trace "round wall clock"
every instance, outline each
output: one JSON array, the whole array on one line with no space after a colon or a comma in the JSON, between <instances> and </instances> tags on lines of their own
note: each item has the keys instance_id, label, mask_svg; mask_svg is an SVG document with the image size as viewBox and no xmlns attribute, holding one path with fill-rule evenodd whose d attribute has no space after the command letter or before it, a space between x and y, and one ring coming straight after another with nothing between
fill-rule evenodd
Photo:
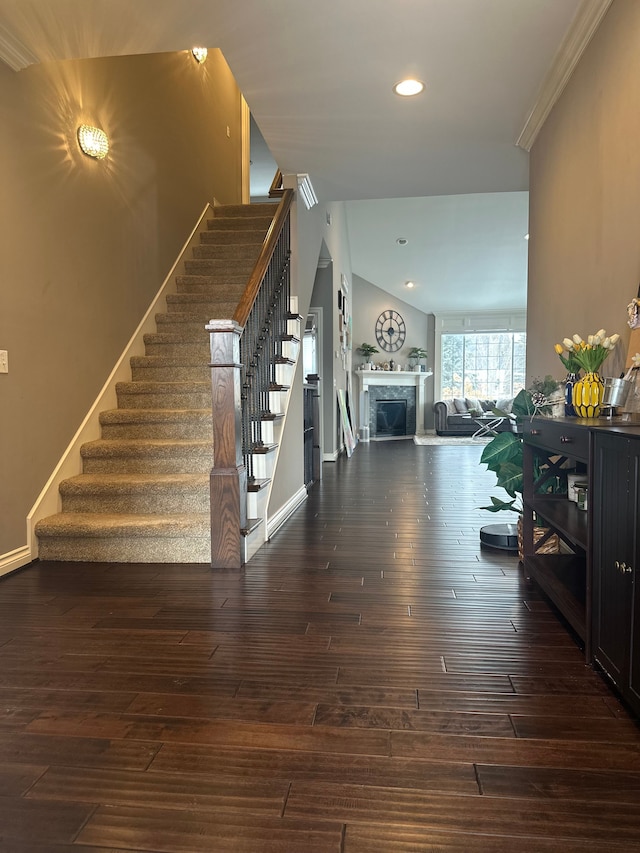
<instances>
[{"instance_id":1,"label":"round wall clock","mask_svg":"<svg viewBox=\"0 0 640 853\"><path fill-rule=\"evenodd\" d=\"M381 313L376 322L375 329L377 344L384 350L388 352L394 352L399 350L404 344L406 335L406 328L405 323L402 317L397 311L389 309Z\"/></svg>"}]
</instances>

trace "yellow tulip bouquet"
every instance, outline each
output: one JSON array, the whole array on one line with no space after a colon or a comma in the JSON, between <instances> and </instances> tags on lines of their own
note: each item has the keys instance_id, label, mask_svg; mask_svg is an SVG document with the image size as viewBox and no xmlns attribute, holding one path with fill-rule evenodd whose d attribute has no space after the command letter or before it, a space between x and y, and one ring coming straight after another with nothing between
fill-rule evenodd
<instances>
[{"instance_id":1,"label":"yellow tulip bouquet","mask_svg":"<svg viewBox=\"0 0 640 853\"><path fill-rule=\"evenodd\" d=\"M619 338L618 334L608 336L605 330L601 329L595 335L589 335L586 341L576 334L571 338L564 338L562 344L556 344L554 348L563 363L571 373L577 373L579 369L584 370L586 375L574 384L572 402L577 415L583 417L597 417L600 412L600 407L604 391L604 386L598 372L606 358L614 348Z\"/></svg>"}]
</instances>

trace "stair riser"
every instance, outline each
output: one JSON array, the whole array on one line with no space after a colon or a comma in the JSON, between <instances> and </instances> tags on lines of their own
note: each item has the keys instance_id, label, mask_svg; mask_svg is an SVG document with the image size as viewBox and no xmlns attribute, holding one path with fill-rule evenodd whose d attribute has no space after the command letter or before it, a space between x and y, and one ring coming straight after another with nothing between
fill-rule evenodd
<instances>
[{"instance_id":1,"label":"stair riser","mask_svg":"<svg viewBox=\"0 0 640 853\"><path fill-rule=\"evenodd\" d=\"M237 306L235 303L225 303L218 306L216 311L209 312L209 314L203 313L201 318L185 320L187 319L180 320L180 313L167 314L156 318L158 329L162 332L179 334L186 338L197 339L199 334L206 336L207 342L209 341L209 334L204 327L210 319L218 318L223 319L231 318Z\"/></svg>"},{"instance_id":2,"label":"stair riser","mask_svg":"<svg viewBox=\"0 0 640 853\"><path fill-rule=\"evenodd\" d=\"M64 512L108 514L137 514L209 513L210 500L208 487L199 493L191 491L185 492L168 488L166 493L112 495L95 494L66 496L62 498L62 508Z\"/></svg>"},{"instance_id":3,"label":"stair riser","mask_svg":"<svg viewBox=\"0 0 640 853\"><path fill-rule=\"evenodd\" d=\"M185 271L187 274L200 275L210 275L231 273L232 275L249 277L254 265L252 261L237 261L208 259L195 260L185 260Z\"/></svg>"},{"instance_id":4,"label":"stair riser","mask_svg":"<svg viewBox=\"0 0 640 853\"><path fill-rule=\"evenodd\" d=\"M144 423L134 424L110 424L102 427L102 438L107 439L121 440L130 439L166 439L206 441L212 437L212 427L211 420L205 423L164 423L150 424Z\"/></svg>"},{"instance_id":5,"label":"stair riser","mask_svg":"<svg viewBox=\"0 0 640 853\"><path fill-rule=\"evenodd\" d=\"M245 216L245 217L225 217L210 219L207 220L207 230L212 231L261 231L265 234L271 223L271 217L266 216L256 217Z\"/></svg>"},{"instance_id":6,"label":"stair riser","mask_svg":"<svg viewBox=\"0 0 640 853\"><path fill-rule=\"evenodd\" d=\"M284 414L286 401L286 396L287 392L283 391L269 391L269 405L270 411L274 414Z\"/></svg>"},{"instance_id":7,"label":"stair riser","mask_svg":"<svg viewBox=\"0 0 640 853\"><path fill-rule=\"evenodd\" d=\"M277 202L265 202L258 202L249 206L245 204L224 204L216 205L213 210L213 215L218 219L223 217L228 218L235 218L263 216L273 217L277 208Z\"/></svg>"},{"instance_id":8,"label":"stair riser","mask_svg":"<svg viewBox=\"0 0 640 853\"><path fill-rule=\"evenodd\" d=\"M207 363L199 365L176 365L172 367L132 367L132 377L133 381L143 381L147 382L152 381L164 382L179 381L190 381L207 382L210 378L210 370Z\"/></svg>"},{"instance_id":9,"label":"stair riser","mask_svg":"<svg viewBox=\"0 0 640 853\"><path fill-rule=\"evenodd\" d=\"M201 245L256 245L260 248L265 239L266 231L262 229L244 229L230 230L228 229L223 231L211 230L201 233L200 236Z\"/></svg>"},{"instance_id":10,"label":"stair riser","mask_svg":"<svg viewBox=\"0 0 640 853\"><path fill-rule=\"evenodd\" d=\"M255 477L259 479L268 479L272 478L276 455L274 451L264 454L253 454L253 472Z\"/></svg>"},{"instance_id":11,"label":"stair riser","mask_svg":"<svg viewBox=\"0 0 640 853\"><path fill-rule=\"evenodd\" d=\"M193 259L201 259L224 260L226 264L229 262L248 263L255 264L258 256L261 243L256 244L244 243L238 243L233 245L221 244L204 244L194 247L192 254Z\"/></svg>"},{"instance_id":12,"label":"stair riser","mask_svg":"<svg viewBox=\"0 0 640 853\"><path fill-rule=\"evenodd\" d=\"M187 282L177 284L177 295L187 295L199 297L205 300L209 299L216 302L220 301L220 297L224 296L229 301L236 299L239 300L243 293L246 285L246 277L237 277L240 279L235 282L223 281L215 283Z\"/></svg>"},{"instance_id":13,"label":"stair riser","mask_svg":"<svg viewBox=\"0 0 640 853\"><path fill-rule=\"evenodd\" d=\"M237 303L227 298L216 299L215 295L203 294L201 298L193 298L183 301L176 301L167 304L167 314L173 318L177 315L183 314L198 315L198 318L206 318L205 321L220 312L221 308L227 313L233 304L233 311Z\"/></svg>"},{"instance_id":14,"label":"stair riser","mask_svg":"<svg viewBox=\"0 0 640 853\"><path fill-rule=\"evenodd\" d=\"M207 363L210 357L210 350L207 333L207 340L206 344L196 343L182 345L168 344L147 344L145 352L149 356L155 356L175 358L178 363L181 360L190 360L198 358Z\"/></svg>"},{"instance_id":15,"label":"stair riser","mask_svg":"<svg viewBox=\"0 0 640 853\"><path fill-rule=\"evenodd\" d=\"M213 459L212 455L207 457L177 457L169 459L156 459L149 457L121 457L89 458L83 459L83 472L88 474L101 473L162 474L197 473L207 473L211 471Z\"/></svg>"},{"instance_id":16,"label":"stair riser","mask_svg":"<svg viewBox=\"0 0 640 853\"><path fill-rule=\"evenodd\" d=\"M211 392L205 392L165 393L117 393L119 408L136 409L212 409L212 403Z\"/></svg>"},{"instance_id":17,"label":"stair riser","mask_svg":"<svg viewBox=\"0 0 640 853\"><path fill-rule=\"evenodd\" d=\"M64 561L165 563L211 563L211 548L210 537L155 538L151 537L144 537L143 548L139 537L121 538L86 538L42 537L39 541L39 556L40 560Z\"/></svg>"},{"instance_id":18,"label":"stair riser","mask_svg":"<svg viewBox=\"0 0 640 853\"><path fill-rule=\"evenodd\" d=\"M218 288L224 291L229 287L237 288L242 287L246 284L247 278L246 273L236 274L229 271L225 271L217 275L185 275L176 277L176 288L178 293L182 292L183 288L198 287L209 287L213 289Z\"/></svg>"}]
</instances>

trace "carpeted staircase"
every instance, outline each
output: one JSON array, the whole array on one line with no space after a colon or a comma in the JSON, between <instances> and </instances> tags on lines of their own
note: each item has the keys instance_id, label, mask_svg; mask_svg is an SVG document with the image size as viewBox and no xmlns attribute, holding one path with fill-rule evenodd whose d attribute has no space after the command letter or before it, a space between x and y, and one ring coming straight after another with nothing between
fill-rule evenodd
<instances>
[{"instance_id":1,"label":"carpeted staircase","mask_svg":"<svg viewBox=\"0 0 640 853\"><path fill-rule=\"evenodd\" d=\"M254 265L275 211L273 203L214 207L215 217L209 219L190 260L185 261L185 274L176 277L176 293L166 296L166 312L155 315L157 332L144 336L145 355L131 358L131 381L117 383L118 408L100 414L102 438L81 446L82 474L61 482L62 512L39 521L36 527L40 560L151 562L210 562L209 474L212 466L211 383L209 364L209 335L204 326L211 319L231 319Z\"/></svg>"}]
</instances>

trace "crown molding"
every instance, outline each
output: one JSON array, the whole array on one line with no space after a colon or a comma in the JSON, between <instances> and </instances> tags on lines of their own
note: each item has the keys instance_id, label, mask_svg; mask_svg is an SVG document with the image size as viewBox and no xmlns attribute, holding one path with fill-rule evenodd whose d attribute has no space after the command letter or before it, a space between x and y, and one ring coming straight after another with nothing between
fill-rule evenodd
<instances>
[{"instance_id":1,"label":"crown molding","mask_svg":"<svg viewBox=\"0 0 640 853\"><path fill-rule=\"evenodd\" d=\"M592 38L611 4L613 0L584 0L560 46L553 63L542 84L533 107L516 142L517 146L529 152L548 116L567 84L584 51Z\"/></svg>"},{"instance_id":2,"label":"crown molding","mask_svg":"<svg viewBox=\"0 0 640 853\"><path fill-rule=\"evenodd\" d=\"M0 59L8 65L13 71L17 71L21 70L29 65L39 62L39 58L35 55L8 30L0 24Z\"/></svg>"}]
</instances>

